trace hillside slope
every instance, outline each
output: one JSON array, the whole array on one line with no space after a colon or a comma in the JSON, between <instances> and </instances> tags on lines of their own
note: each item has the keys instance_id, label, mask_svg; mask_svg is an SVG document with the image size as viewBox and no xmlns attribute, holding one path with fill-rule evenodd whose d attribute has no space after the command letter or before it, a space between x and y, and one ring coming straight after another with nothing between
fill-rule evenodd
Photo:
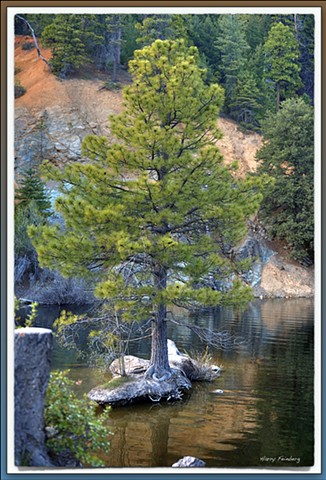
<instances>
[{"instance_id":1,"label":"hillside slope","mask_svg":"<svg viewBox=\"0 0 326 480\"><path fill-rule=\"evenodd\" d=\"M51 74L46 64L38 57L35 49L23 50L22 43L31 41L29 37L17 36L15 42L15 77L26 89L26 93L15 100L15 162L16 178L19 183L19 172L31 163L46 158L56 162L63 162L79 159L82 139L89 133L93 133L110 136L109 115L120 113L123 107L121 91L109 91L101 88L108 76L92 71L83 72L83 77L61 80ZM262 226L253 225L249 234L251 249L248 254L256 258L258 252L259 269L255 279L252 283L256 296L275 296L279 297L308 296L313 295L313 269L303 267L290 259L284 247L275 242L268 242ZM236 123L224 118L219 118L218 125L223 134L223 138L217 142L224 157L225 164L229 164L237 160L239 164L238 174L242 176L256 169L255 155L262 143L262 137L256 133L243 133ZM119 80L122 85L128 83L129 79L127 72L122 69ZM51 56L49 49L42 49L42 53L47 59Z\"/></svg>"}]
</instances>

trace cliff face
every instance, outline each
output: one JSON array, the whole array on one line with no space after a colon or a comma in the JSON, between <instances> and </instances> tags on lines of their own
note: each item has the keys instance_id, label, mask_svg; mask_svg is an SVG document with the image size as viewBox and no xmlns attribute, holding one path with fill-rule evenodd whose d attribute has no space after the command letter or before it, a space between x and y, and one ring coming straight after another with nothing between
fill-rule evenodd
<instances>
[{"instance_id":1,"label":"cliff face","mask_svg":"<svg viewBox=\"0 0 326 480\"><path fill-rule=\"evenodd\" d=\"M84 137L90 133L110 136L109 115L120 113L123 107L121 91L110 91L102 89L104 77L96 72L86 71L83 78L74 78L62 81L51 74L47 66L37 55L35 49L23 50L22 43L31 41L28 37L17 36L15 42L15 77L26 89L26 93L15 100L15 165L16 179L18 183L21 170L45 159L58 163L80 159L81 143ZM290 259L286 251L282 245L268 240L261 225L253 223L248 237L239 249L241 255L248 255L256 259L251 272L249 272L247 280L253 285L256 296L313 296L313 269L303 267ZM262 137L256 133L243 133L235 122L220 117L217 123L224 136L217 143L224 157L225 164L229 164L237 160L239 164L238 175L243 176L248 172L253 172L256 168L255 154L262 144ZM121 71L119 80L122 85L129 82L128 72ZM50 58L50 51L42 48L42 53L46 59Z\"/></svg>"}]
</instances>

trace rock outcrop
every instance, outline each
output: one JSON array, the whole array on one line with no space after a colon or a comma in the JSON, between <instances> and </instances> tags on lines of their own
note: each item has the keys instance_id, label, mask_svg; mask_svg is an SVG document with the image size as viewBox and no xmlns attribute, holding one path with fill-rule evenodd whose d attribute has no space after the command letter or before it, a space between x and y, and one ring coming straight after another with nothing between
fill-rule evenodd
<instances>
[{"instance_id":1,"label":"rock outcrop","mask_svg":"<svg viewBox=\"0 0 326 480\"><path fill-rule=\"evenodd\" d=\"M114 379L106 385L93 388L87 395L91 400L95 401L100 405L123 406L146 401L157 402L162 399L171 400L178 400L182 398L183 393L191 388L191 381L179 370L172 370L170 376L161 381L156 380L152 377L148 379L144 376L134 375Z\"/></svg>"},{"instance_id":2,"label":"rock outcrop","mask_svg":"<svg viewBox=\"0 0 326 480\"><path fill-rule=\"evenodd\" d=\"M184 392L192 387L191 381L202 380L213 380L219 376L221 369L215 365L202 367L200 364L187 355L181 353L172 340L168 340L168 352L169 364L172 372L162 379L157 379L154 375L148 378L146 374L150 366L150 361L130 355L123 356L125 376L122 376L122 358L116 359L110 366L110 370L113 375L113 379L108 384L93 388L88 394L88 397L101 405L121 406L143 401L150 401L154 402L163 399L170 400L181 399Z\"/></svg>"},{"instance_id":3,"label":"rock outcrop","mask_svg":"<svg viewBox=\"0 0 326 480\"><path fill-rule=\"evenodd\" d=\"M43 422L45 396L50 374L50 356L52 345L52 331L47 328L23 328L15 330L15 381L14 385L15 407L15 464L18 466L51 466L51 462L48 456L45 446L45 436Z\"/></svg>"},{"instance_id":4,"label":"rock outcrop","mask_svg":"<svg viewBox=\"0 0 326 480\"><path fill-rule=\"evenodd\" d=\"M171 368L182 371L187 378L191 381L198 381L202 379L202 366L188 355L181 353L176 346L176 345L172 340L168 339L168 354L169 364ZM145 374L150 365L151 361L130 355L127 355L123 357L125 372L127 376L132 376ZM115 376L122 376L122 366L120 358L113 361L110 366L111 373ZM219 377L221 369L215 365L206 368L211 371L210 380ZM208 381L208 375L204 378Z\"/></svg>"}]
</instances>

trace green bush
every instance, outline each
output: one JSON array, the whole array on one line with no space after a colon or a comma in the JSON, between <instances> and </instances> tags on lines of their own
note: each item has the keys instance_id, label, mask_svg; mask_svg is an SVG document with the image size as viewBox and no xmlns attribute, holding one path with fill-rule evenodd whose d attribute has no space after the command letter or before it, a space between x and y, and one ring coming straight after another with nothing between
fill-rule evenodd
<instances>
[{"instance_id":1,"label":"green bush","mask_svg":"<svg viewBox=\"0 0 326 480\"><path fill-rule=\"evenodd\" d=\"M102 89L103 89L111 91L117 91L122 89L121 84L119 82L107 81L103 83Z\"/></svg>"},{"instance_id":2,"label":"green bush","mask_svg":"<svg viewBox=\"0 0 326 480\"><path fill-rule=\"evenodd\" d=\"M67 372L52 372L46 396L44 419L45 428L53 432L50 438L47 439L47 445L50 455L64 454L68 451L79 461L85 466L105 466L103 461L96 455L101 452L108 452L110 444L109 437L112 433L107 429L106 422L108 418L109 408L105 410L99 415L96 414L96 403L89 400L85 394L82 399L78 399L71 388L74 382L67 378Z\"/></svg>"},{"instance_id":3,"label":"green bush","mask_svg":"<svg viewBox=\"0 0 326 480\"><path fill-rule=\"evenodd\" d=\"M34 43L30 42L26 42L22 43L22 50L23 50L27 51L32 49L36 47L35 46Z\"/></svg>"},{"instance_id":4,"label":"green bush","mask_svg":"<svg viewBox=\"0 0 326 480\"><path fill-rule=\"evenodd\" d=\"M15 98L16 98L20 97L26 93L26 88L21 85L20 81L16 81L14 87L14 94Z\"/></svg>"}]
</instances>

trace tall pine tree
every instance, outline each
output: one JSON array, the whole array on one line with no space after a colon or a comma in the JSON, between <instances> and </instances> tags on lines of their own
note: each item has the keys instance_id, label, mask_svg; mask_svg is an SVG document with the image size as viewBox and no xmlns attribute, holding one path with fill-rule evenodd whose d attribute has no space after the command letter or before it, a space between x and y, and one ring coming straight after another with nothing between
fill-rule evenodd
<instances>
[{"instance_id":1,"label":"tall pine tree","mask_svg":"<svg viewBox=\"0 0 326 480\"><path fill-rule=\"evenodd\" d=\"M238 75L246 67L246 57L249 51L249 47L246 41L245 34L245 27L244 20L238 15L221 15L218 20L218 35L214 43L214 47L220 55L220 60L219 71L222 85L225 87L226 99L225 107L228 114L229 112L229 106L234 100L234 90L237 83Z\"/></svg>"},{"instance_id":2,"label":"tall pine tree","mask_svg":"<svg viewBox=\"0 0 326 480\"><path fill-rule=\"evenodd\" d=\"M45 46L49 46L52 51L52 57L50 62L53 72L63 77L65 77L88 60L84 37L84 32L82 26L82 19L80 15L73 15L61 14L55 17L54 21L43 30L42 37L42 42Z\"/></svg>"},{"instance_id":3,"label":"tall pine tree","mask_svg":"<svg viewBox=\"0 0 326 480\"><path fill-rule=\"evenodd\" d=\"M267 79L269 79L275 83L276 91L276 110L279 110L281 101L289 97L299 89L301 85L301 80L299 74L301 67L298 60L300 56L299 46L294 34L294 29L280 22L273 25L269 33L269 35L264 45L265 52L268 58L268 69L265 75Z\"/></svg>"},{"instance_id":4,"label":"tall pine tree","mask_svg":"<svg viewBox=\"0 0 326 480\"><path fill-rule=\"evenodd\" d=\"M129 63L133 83L124 90L125 110L122 114L111 118L111 131L118 141L110 145L108 138L91 135L83 142L83 153L92 161L66 165L63 170L45 165L49 177L60 182L63 195L55 203L65 220L65 227L57 225L29 229L42 265L59 269L64 275L94 275L97 282L96 293L98 297L111 300L122 319L152 317L152 335L151 366L147 374L162 377L170 374L167 347L167 305L174 304L188 307L211 306L227 303L236 304L248 301L251 290L241 282L241 275L234 263L232 247L243 238L246 231L246 219L256 211L261 198L254 179L237 180L223 164L221 154L215 144L220 135L216 128L217 117L223 101L223 89L215 84L207 87L204 82L204 72L197 66L198 52L195 47L186 48L184 41L156 41L150 46L135 52L135 59ZM225 286L219 290L212 288L211 281L213 275ZM229 287L229 278L234 279Z\"/></svg>"}]
</instances>

